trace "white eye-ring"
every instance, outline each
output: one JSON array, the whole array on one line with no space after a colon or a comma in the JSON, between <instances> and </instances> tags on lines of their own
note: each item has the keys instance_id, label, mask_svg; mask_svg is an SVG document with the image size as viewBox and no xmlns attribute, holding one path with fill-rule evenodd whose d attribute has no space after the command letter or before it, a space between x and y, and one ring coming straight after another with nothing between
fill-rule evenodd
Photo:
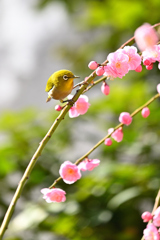
<instances>
[{"instance_id":1,"label":"white eye-ring","mask_svg":"<svg viewBox=\"0 0 160 240\"><path fill-rule=\"evenodd\" d=\"M68 80L69 77L66 75L64 75L63 78L64 80Z\"/></svg>"}]
</instances>

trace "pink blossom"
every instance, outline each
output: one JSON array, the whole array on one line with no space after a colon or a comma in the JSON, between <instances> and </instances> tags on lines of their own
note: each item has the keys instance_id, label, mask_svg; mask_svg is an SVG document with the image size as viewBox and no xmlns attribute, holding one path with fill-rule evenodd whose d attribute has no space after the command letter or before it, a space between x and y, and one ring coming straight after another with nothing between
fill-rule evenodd
<instances>
[{"instance_id":1,"label":"pink blossom","mask_svg":"<svg viewBox=\"0 0 160 240\"><path fill-rule=\"evenodd\" d=\"M59 105L56 105L55 108L56 111L61 111L62 109L63 108Z\"/></svg>"},{"instance_id":2,"label":"pink blossom","mask_svg":"<svg viewBox=\"0 0 160 240\"><path fill-rule=\"evenodd\" d=\"M146 230L145 228L143 232L144 236L144 239L147 240L160 240L160 238L157 228L151 223L149 225L148 223Z\"/></svg>"},{"instance_id":3,"label":"pink blossom","mask_svg":"<svg viewBox=\"0 0 160 240\"><path fill-rule=\"evenodd\" d=\"M109 134L112 133L111 137L117 142L121 142L123 138L123 131L121 126L120 128L119 128L114 131L114 128L112 128L108 129L108 132Z\"/></svg>"},{"instance_id":4,"label":"pink blossom","mask_svg":"<svg viewBox=\"0 0 160 240\"><path fill-rule=\"evenodd\" d=\"M159 207L155 210L153 220L153 224L158 227L160 227L160 207Z\"/></svg>"},{"instance_id":5,"label":"pink blossom","mask_svg":"<svg viewBox=\"0 0 160 240\"><path fill-rule=\"evenodd\" d=\"M151 213L146 211L147 212L144 212L141 216L143 220L143 222L147 222L151 220L153 216L152 215Z\"/></svg>"},{"instance_id":6,"label":"pink blossom","mask_svg":"<svg viewBox=\"0 0 160 240\"><path fill-rule=\"evenodd\" d=\"M105 67L101 66L97 68L96 71L97 76L102 76L104 73L104 68Z\"/></svg>"},{"instance_id":7,"label":"pink blossom","mask_svg":"<svg viewBox=\"0 0 160 240\"><path fill-rule=\"evenodd\" d=\"M77 110L75 106L72 106L69 111L69 117L71 118L78 117L80 115Z\"/></svg>"},{"instance_id":8,"label":"pink blossom","mask_svg":"<svg viewBox=\"0 0 160 240\"><path fill-rule=\"evenodd\" d=\"M146 50L142 52L143 62L144 65L151 65L149 64L153 63L157 61L160 62L160 45L153 45L155 46L151 46L153 47L151 48L144 49Z\"/></svg>"},{"instance_id":9,"label":"pink blossom","mask_svg":"<svg viewBox=\"0 0 160 240\"><path fill-rule=\"evenodd\" d=\"M46 201L47 202L49 203L54 202L63 202L67 199L66 198L65 196L66 192L58 188L48 189L50 188L43 188L45 189L41 189L41 193L45 195L43 197Z\"/></svg>"},{"instance_id":10,"label":"pink blossom","mask_svg":"<svg viewBox=\"0 0 160 240\"><path fill-rule=\"evenodd\" d=\"M160 95L160 82L157 86L157 91Z\"/></svg>"},{"instance_id":11,"label":"pink blossom","mask_svg":"<svg viewBox=\"0 0 160 240\"><path fill-rule=\"evenodd\" d=\"M160 62L158 65L158 69L160 70Z\"/></svg>"},{"instance_id":12,"label":"pink blossom","mask_svg":"<svg viewBox=\"0 0 160 240\"><path fill-rule=\"evenodd\" d=\"M85 170L91 171L96 167L99 165L100 161L99 159L85 159L85 160L81 162L78 166L81 171L87 171Z\"/></svg>"},{"instance_id":13,"label":"pink blossom","mask_svg":"<svg viewBox=\"0 0 160 240\"><path fill-rule=\"evenodd\" d=\"M112 144L112 140L110 138L106 138L104 142L105 145L107 146L111 146Z\"/></svg>"},{"instance_id":14,"label":"pink blossom","mask_svg":"<svg viewBox=\"0 0 160 240\"><path fill-rule=\"evenodd\" d=\"M104 81L102 84L101 89L102 93L106 95L108 95L110 92L110 88L108 84Z\"/></svg>"},{"instance_id":15,"label":"pink blossom","mask_svg":"<svg viewBox=\"0 0 160 240\"><path fill-rule=\"evenodd\" d=\"M109 61L107 65L105 66L104 67L105 73L103 74L109 77L114 78L118 77L121 78L129 71L129 67L128 62L129 62L129 58L125 53L124 54L122 49L121 49L117 51L108 55L107 60Z\"/></svg>"},{"instance_id":16,"label":"pink blossom","mask_svg":"<svg viewBox=\"0 0 160 240\"><path fill-rule=\"evenodd\" d=\"M77 101L76 100L75 106L79 114L82 115L86 113L90 105L88 102L88 97L84 95L81 95Z\"/></svg>"},{"instance_id":17,"label":"pink blossom","mask_svg":"<svg viewBox=\"0 0 160 240\"><path fill-rule=\"evenodd\" d=\"M61 166L59 171L60 175L65 183L70 184L74 183L76 181L81 178L81 174L79 168L74 164L69 161L65 161Z\"/></svg>"},{"instance_id":18,"label":"pink blossom","mask_svg":"<svg viewBox=\"0 0 160 240\"><path fill-rule=\"evenodd\" d=\"M88 102L88 97L84 95L81 95L74 105L74 106L70 108L69 113L70 118L79 117L77 116L82 115L86 113L90 105ZM72 95L69 95L69 98L72 98Z\"/></svg>"},{"instance_id":19,"label":"pink blossom","mask_svg":"<svg viewBox=\"0 0 160 240\"><path fill-rule=\"evenodd\" d=\"M141 58L139 54L137 52L137 48L133 46L125 46L123 49L124 53L129 57L128 66L129 66L129 70L135 70L141 63Z\"/></svg>"},{"instance_id":20,"label":"pink blossom","mask_svg":"<svg viewBox=\"0 0 160 240\"><path fill-rule=\"evenodd\" d=\"M142 70L142 66L140 65L134 70L137 72L141 72Z\"/></svg>"},{"instance_id":21,"label":"pink blossom","mask_svg":"<svg viewBox=\"0 0 160 240\"><path fill-rule=\"evenodd\" d=\"M97 62L95 61L91 61L88 65L88 67L92 70L94 70L99 66Z\"/></svg>"},{"instance_id":22,"label":"pink blossom","mask_svg":"<svg viewBox=\"0 0 160 240\"><path fill-rule=\"evenodd\" d=\"M114 131L111 136L115 141L120 142L121 142L123 138L123 134L122 127L118 128L116 131L115 129L115 133Z\"/></svg>"},{"instance_id":23,"label":"pink blossom","mask_svg":"<svg viewBox=\"0 0 160 240\"><path fill-rule=\"evenodd\" d=\"M150 115L150 111L148 107L146 107L142 109L141 113L144 118L146 118Z\"/></svg>"},{"instance_id":24,"label":"pink blossom","mask_svg":"<svg viewBox=\"0 0 160 240\"><path fill-rule=\"evenodd\" d=\"M119 117L119 121L124 124L128 126L129 125L131 124L132 120L132 119L131 115L127 112L122 112Z\"/></svg>"},{"instance_id":25,"label":"pink blossom","mask_svg":"<svg viewBox=\"0 0 160 240\"><path fill-rule=\"evenodd\" d=\"M135 40L140 50L143 51L148 47L152 47L154 45L158 42L158 36L155 30L154 31L154 27L153 29L150 24L146 23L144 24L138 28L136 30L134 34L135 38Z\"/></svg>"}]
</instances>

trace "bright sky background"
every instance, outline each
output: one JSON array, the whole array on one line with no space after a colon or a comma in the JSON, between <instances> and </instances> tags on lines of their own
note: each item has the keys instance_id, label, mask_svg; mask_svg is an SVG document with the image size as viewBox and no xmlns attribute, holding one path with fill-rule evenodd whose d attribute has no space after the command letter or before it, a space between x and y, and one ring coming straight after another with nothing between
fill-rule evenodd
<instances>
[{"instance_id":1,"label":"bright sky background","mask_svg":"<svg viewBox=\"0 0 160 240\"><path fill-rule=\"evenodd\" d=\"M56 70L68 67L66 62L62 62L62 60L54 58L54 53L61 43L67 42L71 40L67 33L73 31L69 31L71 24L65 10L64 6L59 3L56 3L48 6L41 11L39 11L34 7L35 1L9 0L1 0L0 3L0 110L9 109L20 109L27 106L38 106L44 108L48 108L53 107L53 103L46 104L47 93L45 91L45 87L48 77Z\"/></svg>"}]
</instances>

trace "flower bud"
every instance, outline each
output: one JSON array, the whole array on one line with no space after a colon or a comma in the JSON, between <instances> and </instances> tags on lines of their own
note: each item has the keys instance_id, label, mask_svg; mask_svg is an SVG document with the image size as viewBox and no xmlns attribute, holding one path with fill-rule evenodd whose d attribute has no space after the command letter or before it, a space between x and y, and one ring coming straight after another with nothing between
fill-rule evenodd
<instances>
[{"instance_id":1,"label":"flower bud","mask_svg":"<svg viewBox=\"0 0 160 240\"><path fill-rule=\"evenodd\" d=\"M88 65L88 66L91 70L95 70L98 66L98 63L95 61L91 61Z\"/></svg>"},{"instance_id":2,"label":"flower bud","mask_svg":"<svg viewBox=\"0 0 160 240\"><path fill-rule=\"evenodd\" d=\"M96 71L97 76L99 76L103 75L105 71L104 72L104 68L105 67L101 66L97 68Z\"/></svg>"},{"instance_id":3,"label":"flower bud","mask_svg":"<svg viewBox=\"0 0 160 240\"><path fill-rule=\"evenodd\" d=\"M56 111L61 111L62 109L63 108L59 105L56 105L55 108Z\"/></svg>"},{"instance_id":4,"label":"flower bud","mask_svg":"<svg viewBox=\"0 0 160 240\"><path fill-rule=\"evenodd\" d=\"M148 107L146 107L142 109L141 113L144 118L146 118L150 115L150 111Z\"/></svg>"},{"instance_id":5,"label":"flower bud","mask_svg":"<svg viewBox=\"0 0 160 240\"><path fill-rule=\"evenodd\" d=\"M112 140L110 138L106 138L104 142L105 145L107 146L111 146L112 144Z\"/></svg>"},{"instance_id":6,"label":"flower bud","mask_svg":"<svg viewBox=\"0 0 160 240\"><path fill-rule=\"evenodd\" d=\"M110 88L108 84L104 81L101 87L101 90L104 95L108 95L110 92Z\"/></svg>"}]
</instances>

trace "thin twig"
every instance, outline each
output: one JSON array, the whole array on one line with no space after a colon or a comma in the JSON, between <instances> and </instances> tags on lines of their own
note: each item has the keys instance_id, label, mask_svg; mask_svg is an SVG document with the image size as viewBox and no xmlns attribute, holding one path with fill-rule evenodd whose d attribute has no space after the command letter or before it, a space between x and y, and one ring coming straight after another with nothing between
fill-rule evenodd
<instances>
[{"instance_id":1,"label":"thin twig","mask_svg":"<svg viewBox=\"0 0 160 240\"><path fill-rule=\"evenodd\" d=\"M92 83L91 84L91 85L86 88L83 92L83 94L88 91L93 87L101 82L106 80L106 78L108 77L104 76L103 77L97 80Z\"/></svg>"}]
</instances>

